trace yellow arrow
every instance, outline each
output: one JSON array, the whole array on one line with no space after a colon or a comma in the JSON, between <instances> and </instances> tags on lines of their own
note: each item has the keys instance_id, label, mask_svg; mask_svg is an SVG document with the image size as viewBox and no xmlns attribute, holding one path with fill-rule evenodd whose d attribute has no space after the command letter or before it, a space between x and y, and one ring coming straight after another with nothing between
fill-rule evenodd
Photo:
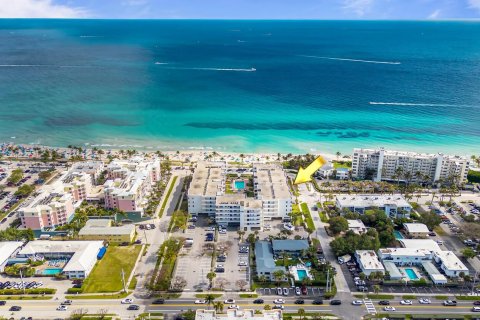
<instances>
[{"instance_id":1,"label":"yellow arrow","mask_svg":"<svg viewBox=\"0 0 480 320\"><path fill-rule=\"evenodd\" d=\"M311 176L320 168L328 162L321 156L318 156L308 167L304 169L305 168L300 167L295 180L294 184L299 184L311 181Z\"/></svg>"}]
</instances>

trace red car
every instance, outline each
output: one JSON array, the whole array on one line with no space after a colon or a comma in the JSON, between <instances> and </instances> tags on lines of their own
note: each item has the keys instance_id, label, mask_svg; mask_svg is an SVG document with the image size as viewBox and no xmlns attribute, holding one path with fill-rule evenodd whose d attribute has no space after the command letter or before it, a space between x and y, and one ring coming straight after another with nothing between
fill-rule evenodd
<instances>
[{"instance_id":1,"label":"red car","mask_svg":"<svg viewBox=\"0 0 480 320\"><path fill-rule=\"evenodd\" d=\"M303 286L301 289L301 291L303 295L307 295L308 294L307 289L307 287Z\"/></svg>"}]
</instances>

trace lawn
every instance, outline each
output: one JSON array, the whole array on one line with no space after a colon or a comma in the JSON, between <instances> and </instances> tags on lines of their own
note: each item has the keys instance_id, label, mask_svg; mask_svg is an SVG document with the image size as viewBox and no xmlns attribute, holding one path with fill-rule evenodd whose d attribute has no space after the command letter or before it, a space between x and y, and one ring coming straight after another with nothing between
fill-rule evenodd
<instances>
[{"instance_id":1,"label":"lawn","mask_svg":"<svg viewBox=\"0 0 480 320\"><path fill-rule=\"evenodd\" d=\"M350 169L352 165L353 164L349 161L344 161L346 162L340 161L332 161L334 168L334 169L345 168Z\"/></svg>"},{"instance_id":2,"label":"lawn","mask_svg":"<svg viewBox=\"0 0 480 320\"><path fill-rule=\"evenodd\" d=\"M109 246L103 259L99 261L90 274L85 282L83 291L84 293L105 292L116 292L123 289L122 278L122 268L125 274L125 281L127 281L131 273L142 247L138 245L134 245L130 246Z\"/></svg>"}]
</instances>

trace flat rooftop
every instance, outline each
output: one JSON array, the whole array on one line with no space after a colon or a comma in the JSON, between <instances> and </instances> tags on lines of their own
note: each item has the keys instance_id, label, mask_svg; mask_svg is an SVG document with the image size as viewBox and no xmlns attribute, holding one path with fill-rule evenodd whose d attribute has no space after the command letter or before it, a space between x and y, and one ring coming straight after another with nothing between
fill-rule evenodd
<instances>
[{"instance_id":1,"label":"flat rooftop","mask_svg":"<svg viewBox=\"0 0 480 320\"><path fill-rule=\"evenodd\" d=\"M291 198L291 194L287 183L287 179L284 171L280 166L273 164L257 164L259 163L253 165L254 170L254 180L255 190L258 198L266 200L270 199L285 198Z\"/></svg>"},{"instance_id":2,"label":"flat rooftop","mask_svg":"<svg viewBox=\"0 0 480 320\"><path fill-rule=\"evenodd\" d=\"M372 270L384 270L384 266L382 264L379 260L376 254L373 250L356 250L355 254L360 264L365 268L363 269Z\"/></svg>"},{"instance_id":3,"label":"flat rooftop","mask_svg":"<svg viewBox=\"0 0 480 320\"><path fill-rule=\"evenodd\" d=\"M405 199L402 195L398 194L394 195L383 195L376 194L372 195L342 195L336 196L337 203L342 207L358 207L362 208L375 207L382 207L386 205L401 207L411 207L409 203Z\"/></svg>"},{"instance_id":4,"label":"flat rooftop","mask_svg":"<svg viewBox=\"0 0 480 320\"><path fill-rule=\"evenodd\" d=\"M129 224L120 226L111 226L111 221L107 219L90 219L84 227L79 231L79 235L106 235L104 236L111 235L130 235L135 230L135 226L133 224Z\"/></svg>"},{"instance_id":5,"label":"flat rooftop","mask_svg":"<svg viewBox=\"0 0 480 320\"><path fill-rule=\"evenodd\" d=\"M209 196L214 197L220 194L222 191L226 176L225 174L226 168L226 162L213 162L199 161L194 173L192 179L188 193L189 196Z\"/></svg>"},{"instance_id":6,"label":"flat rooftop","mask_svg":"<svg viewBox=\"0 0 480 320\"><path fill-rule=\"evenodd\" d=\"M420 223L404 223L403 225L406 230L410 233L428 233L429 231L428 227L424 224Z\"/></svg>"}]
</instances>

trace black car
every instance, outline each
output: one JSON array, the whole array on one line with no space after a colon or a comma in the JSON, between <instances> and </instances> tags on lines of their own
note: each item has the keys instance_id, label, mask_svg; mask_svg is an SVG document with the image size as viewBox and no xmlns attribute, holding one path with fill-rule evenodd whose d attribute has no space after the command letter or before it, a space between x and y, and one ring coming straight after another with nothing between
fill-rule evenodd
<instances>
[{"instance_id":1,"label":"black car","mask_svg":"<svg viewBox=\"0 0 480 320\"><path fill-rule=\"evenodd\" d=\"M128 310L139 310L140 307L137 305L129 305L127 309Z\"/></svg>"},{"instance_id":2,"label":"black car","mask_svg":"<svg viewBox=\"0 0 480 320\"><path fill-rule=\"evenodd\" d=\"M6 304L6 301L0 300L0 306L2 306Z\"/></svg>"},{"instance_id":3,"label":"black car","mask_svg":"<svg viewBox=\"0 0 480 320\"><path fill-rule=\"evenodd\" d=\"M390 305L390 302L387 300L382 300L377 303L380 305Z\"/></svg>"},{"instance_id":4,"label":"black car","mask_svg":"<svg viewBox=\"0 0 480 320\"><path fill-rule=\"evenodd\" d=\"M257 299L252 302L255 304L263 304L264 302L264 300L262 299Z\"/></svg>"},{"instance_id":5,"label":"black car","mask_svg":"<svg viewBox=\"0 0 480 320\"><path fill-rule=\"evenodd\" d=\"M313 300L312 304L317 305L321 305L323 304L323 300L319 299L314 299L316 300Z\"/></svg>"},{"instance_id":6,"label":"black car","mask_svg":"<svg viewBox=\"0 0 480 320\"><path fill-rule=\"evenodd\" d=\"M217 268L216 267L215 272L220 273L224 273L225 271L225 269L223 268Z\"/></svg>"},{"instance_id":7,"label":"black car","mask_svg":"<svg viewBox=\"0 0 480 320\"><path fill-rule=\"evenodd\" d=\"M157 299L153 301L152 304L163 304L165 303L165 299Z\"/></svg>"},{"instance_id":8,"label":"black car","mask_svg":"<svg viewBox=\"0 0 480 320\"><path fill-rule=\"evenodd\" d=\"M296 304L303 304L306 302L302 299L298 299L293 302Z\"/></svg>"},{"instance_id":9,"label":"black car","mask_svg":"<svg viewBox=\"0 0 480 320\"><path fill-rule=\"evenodd\" d=\"M478 301L474 301L473 304L476 305L480 305L480 300L476 300Z\"/></svg>"},{"instance_id":10,"label":"black car","mask_svg":"<svg viewBox=\"0 0 480 320\"><path fill-rule=\"evenodd\" d=\"M341 305L341 300L331 300L330 303L330 305Z\"/></svg>"},{"instance_id":11,"label":"black car","mask_svg":"<svg viewBox=\"0 0 480 320\"><path fill-rule=\"evenodd\" d=\"M23 308L20 306L14 306L10 307L9 311L19 311Z\"/></svg>"}]
</instances>

